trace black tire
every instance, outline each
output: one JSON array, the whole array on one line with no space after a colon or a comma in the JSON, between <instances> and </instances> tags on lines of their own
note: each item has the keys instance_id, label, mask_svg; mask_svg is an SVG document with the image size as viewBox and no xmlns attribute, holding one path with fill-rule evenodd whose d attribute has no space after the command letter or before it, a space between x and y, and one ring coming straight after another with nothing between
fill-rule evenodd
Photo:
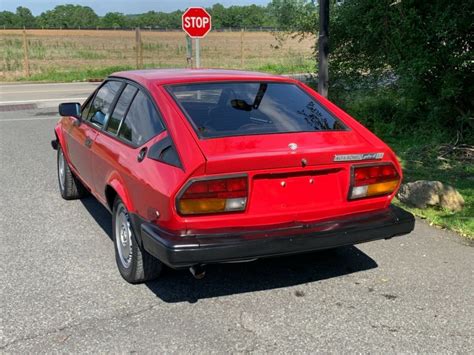
<instances>
[{"instance_id":1,"label":"black tire","mask_svg":"<svg viewBox=\"0 0 474 355\"><path fill-rule=\"evenodd\" d=\"M69 200L78 199L84 197L88 194L87 190L82 184L74 175L71 170L64 156L61 146L58 146L57 155L57 168L59 189L61 194L62 198ZM62 174L63 179L60 178Z\"/></svg>"},{"instance_id":2,"label":"black tire","mask_svg":"<svg viewBox=\"0 0 474 355\"><path fill-rule=\"evenodd\" d=\"M162 270L162 263L151 255L139 245L130 221L127 208L119 197L116 197L113 207L112 225L115 254L117 266L122 277L128 282L134 284L149 281L158 278Z\"/></svg>"}]
</instances>

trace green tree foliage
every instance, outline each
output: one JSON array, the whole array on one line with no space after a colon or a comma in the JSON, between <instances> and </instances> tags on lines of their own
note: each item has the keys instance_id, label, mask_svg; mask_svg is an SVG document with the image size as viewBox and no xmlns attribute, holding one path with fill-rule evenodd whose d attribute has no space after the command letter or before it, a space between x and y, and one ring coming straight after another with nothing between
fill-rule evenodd
<instances>
[{"instance_id":1,"label":"green tree foliage","mask_svg":"<svg viewBox=\"0 0 474 355\"><path fill-rule=\"evenodd\" d=\"M17 7L16 12L17 23L18 27L22 28L24 27L28 28L35 27L36 23L36 20L29 9L25 7L19 6L21 7Z\"/></svg>"},{"instance_id":2,"label":"green tree foliage","mask_svg":"<svg viewBox=\"0 0 474 355\"><path fill-rule=\"evenodd\" d=\"M181 29L181 18L183 11L179 10L168 13L151 11L141 14L127 15L117 12L110 12L100 18L90 7L69 4L56 6L53 10L46 11L36 18L32 15L30 10L24 7L19 7L16 13L5 11L0 12L0 25L10 28L29 27L60 28L94 28L98 26L104 28L129 28L133 27L171 29ZM280 25L270 5L267 7L254 5L225 7L218 3L207 9L212 16L213 28L217 29L226 28L247 28L274 27L289 28L288 24ZM296 22L305 20L300 14L306 9L301 9L297 16L292 17ZM280 16L282 20L287 20L284 16ZM305 4L309 8L313 5Z\"/></svg>"},{"instance_id":3,"label":"green tree foliage","mask_svg":"<svg viewBox=\"0 0 474 355\"><path fill-rule=\"evenodd\" d=\"M442 0L423 1L419 0L346 0L333 11L330 26L332 58L330 64L333 74L337 76L357 78L372 76L380 82L382 75L389 74L392 78L393 84L387 87L395 92L397 100L392 103L392 110L403 125L410 129L421 127L432 129L439 128L463 133L465 139L473 136L473 113L474 83L472 54L474 33L473 28L474 2L459 0L446 1Z\"/></svg>"},{"instance_id":4,"label":"green tree foliage","mask_svg":"<svg viewBox=\"0 0 474 355\"><path fill-rule=\"evenodd\" d=\"M238 28L253 28L273 26L275 25L274 20L266 7L254 5L242 6L231 6L227 8L220 4L216 4L206 10L211 14L214 28L227 28L231 27Z\"/></svg>"},{"instance_id":5,"label":"green tree foliage","mask_svg":"<svg viewBox=\"0 0 474 355\"><path fill-rule=\"evenodd\" d=\"M275 23L280 30L291 32L298 32L303 35L307 33L315 33L318 28L318 16L317 7L314 1L302 0L272 0L268 7L270 14L274 19Z\"/></svg>"},{"instance_id":6,"label":"green tree foliage","mask_svg":"<svg viewBox=\"0 0 474 355\"><path fill-rule=\"evenodd\" d=\"M143 28L148 27L152 28L173 29L177 29L181 27L181 19L182 11L176 11L169 13L150 11L144 14L129 16L129 23L130 27L141 27Z\"/></svg>"},{"instance_id":7,"label":"green tree foliage","mask_svg":"<svg viewBox=\"0 0 474 355\"><path fill-rule=\"evenodd\" d=\"M99 22L99 17L90 7L78 5L66 4L68 5L61 5L57 6L52 10L47 11L41 14L38 18L38 25L48 28L90 28L98 26Z\"/></svg>"},{"instance_id":8,"label":"green tree foliage","mask_svg":"<svg viewBox=\"0 0 474 355\"><path fill-rule=\"evenodd\" d=\"M393 133L415 129L445 132L452 136L460 132L464 140L474 140L473 98L474 94L474 63L472 54L474 33L474 2L462 0L434 0L430 1L414 0L352 0L334 1L330 1L330 96L341 104L352 102L352 112L374 129L376 125ZM277 23L283 29L290 32L298 31L301 36L308 32L318 35L317 7L312 1L296 0L273 0L269 6Z\"/></svg>"},{"instance_id":9,"label":"green tree foliage","mask_svg":"<svg viewBox=\"0 0 474 355\"><path fill-rule=\"evenodd\" d=\"M12 12L8 11L1 11L0 14L0 26L3 27L9 28L13 28L18 26L18 22L16 14Z\"/></svg>"},{"instance_id":10,"label":"green tree foliage","mask_svg":"<svg viewBox=\"0 0 474 355\"><path fill-rule=\"evenodd\" d=\"M105 16L100 19L100 26L106 28L116 28L127 27L128 22L127 18L124 14L117 12L107 12Z\"/></svg>"},{"instance_id":11,"label":"green tree foliage","mask_svg":"<svg viewBox=\"0 0 474 355\"><path fill-rule=\"evenodd\" d=\"M36 20L29 9L25 7L17 7L17 8L15 13L8 11L4 11L0 12L0 26L10 28L21 28L25 27L27 28L31 28L36 26Z\"/></svg>"}]
</instances>

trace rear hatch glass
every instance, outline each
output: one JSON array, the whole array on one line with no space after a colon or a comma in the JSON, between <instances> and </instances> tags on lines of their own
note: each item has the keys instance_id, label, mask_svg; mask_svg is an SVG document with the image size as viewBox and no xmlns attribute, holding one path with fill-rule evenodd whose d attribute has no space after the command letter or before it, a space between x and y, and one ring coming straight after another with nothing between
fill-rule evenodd
<instances>
[{"instance_id":1,"label":"rear hatch glass","mask_svg":"<svg viewBox=\"0 0 474 355\"><path fill-rule=\"evenodd\" d=\"M342 122L335 117L317 101L297 85L289 83L261 82L213 82L170 86L168 89L191 123L200 138L217 138L233 136L298 132L335 131L345 130L346 128Z\"/></svg>"}]
</instances>

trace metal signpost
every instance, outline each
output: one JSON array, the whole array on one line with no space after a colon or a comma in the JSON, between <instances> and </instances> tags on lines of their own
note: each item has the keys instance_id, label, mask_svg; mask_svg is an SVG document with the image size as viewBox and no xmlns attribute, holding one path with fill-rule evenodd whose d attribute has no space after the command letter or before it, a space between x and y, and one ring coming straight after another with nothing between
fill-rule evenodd
<instances>
[{"instance_id":1,"label":"metal signpost","mask_svg":"<svg viewBox=\"0 0 474 355\"><path fill-rule=\"evenodd\" d=\"M195 47L196 57L195 64L196 68L200 68L200 38L204 38L211 29L211 17L204 8L198 7L190 7L183 13L182 18L182 29L186 32L188 36L195 39Z\"/></svg>"}]
</instances>

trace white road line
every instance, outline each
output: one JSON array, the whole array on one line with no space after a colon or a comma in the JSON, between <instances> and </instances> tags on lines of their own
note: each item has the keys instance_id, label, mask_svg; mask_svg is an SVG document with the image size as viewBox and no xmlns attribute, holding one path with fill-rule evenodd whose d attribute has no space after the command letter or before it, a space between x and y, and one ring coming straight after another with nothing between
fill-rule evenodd
<instances>
[{"instance_id":1,"label":"white road line","mask_svg":"<svg viewBox=\"0 0 474 355\"><path fill-rule=\"evenodd\" d=\"M73 85L98 85L101 83L97 82L75 82L71 83L41 83L21 84L16 83L8 84L1 84L0 87L18 87L33 86L37 87L40 86L51 86L64 85L68 86Z\"/></svg>"},{"instance_id":2,"label":"white road line","mask_svg":"<svg viewBox=\"0 0 474 355\"><path fill-rule=\"evenodd\" d=\"M44 90L24 91L11 91L1 92L1 89L0 91L0 95L18 94L31 93L43 93L60 92L64 92L64 90ZM91 88L80 88L82 89L76 88L78 89L74 89L74 91L84 91L86 92L91 91Z\"/></svg>"},{"instance_id":3,"label":"white road line","mask_svg":"<svg viewBox=\"0 0 474 355\"><path fill-rule=\"evenodd\" d=\"M0 105L13 104L29 103L44 102L64 101L75 100L84 100L88 98L86 97L76 97L72 98L65 98L45 99L39 99L29 100L9 101L0 101Z\"/></svg>"},{"instance_id":4,"label":"white road line","mask_svg":"<svg viewBox=\"0 0 474 355\"><path fill-rule=\"evenodd\" d=\"M29 121L46 120L50 120L54 119L59 120L59 117L38 117L34 118L18 118L4 119L0 119L0 123L2 122L6 122L23 121Z\"/></svg>"}]
</instances>

